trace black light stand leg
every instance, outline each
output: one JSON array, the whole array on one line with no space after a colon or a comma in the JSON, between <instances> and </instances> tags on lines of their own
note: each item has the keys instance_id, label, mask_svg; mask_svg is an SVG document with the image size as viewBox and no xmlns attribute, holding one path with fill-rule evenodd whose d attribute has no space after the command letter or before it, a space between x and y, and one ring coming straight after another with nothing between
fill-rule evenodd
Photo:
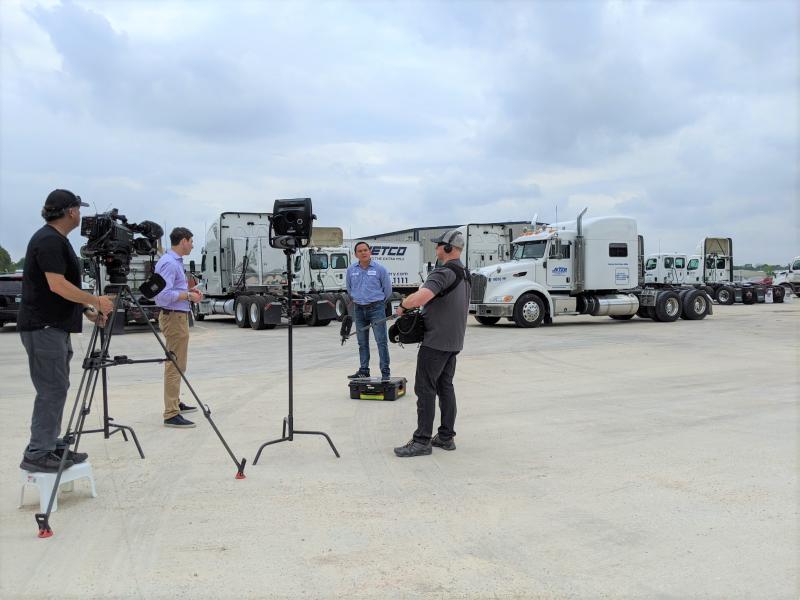
<instances>
[{"instance_id":1,"label":"black light stand leg","mask_svg":"<svg viewBox=\"0 0 800 600\"><path fill-rule=\"evenodd\" d=\"M175 355L166 346L152 323L148 319L147 323L163 350L166 358L156 360L159 362L171 361L194 398L201 408L203 414L220 440L229 455L237 467L237 473L235 477L238 479L245 479L244 470L247 461L244 457L239 462L211 417L211 411L209 407L201 401L188 379L178 365ZM127 285L120 291L127 293L129 297L136 307L144 314L144 310ZM154 362L152 361L132 361L128 360L129 363L142 362Z\"/></svg>"},{"instance_id":2,"label":"black light stand leg","mask_svg":"<svg viewBox=\"0 0 800 600\"><path fill-rule=\"evenodd\" d=\"M252 464L257 464L263 450L266 446L286 441L293 441L295 434L316 435L324 437L328 442L336 457L341 457L328 434L318 431L308 431L294 430L293 423L293 334L292 316L293 311L292 298L292 256L295 252L294 248L285 250L287 265L287 294L288 302L287 306L288 326L288 405L289 411L288 416L284 418L282 428L282 437L265 443L260 446Z\"/></svg>"}]
</instances>

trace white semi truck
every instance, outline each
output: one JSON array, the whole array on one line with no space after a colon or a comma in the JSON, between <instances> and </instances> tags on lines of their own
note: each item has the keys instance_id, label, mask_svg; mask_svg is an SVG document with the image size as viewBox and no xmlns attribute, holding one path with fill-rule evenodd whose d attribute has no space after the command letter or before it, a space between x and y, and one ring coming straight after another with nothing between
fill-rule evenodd
<instances>
[{"instance_id":1,"label":"white semi truck","mask_svg":"<svg viewBox=\"0 0 800 600\"><path fill-rule=\"evenodd\" d=\"M702 283L701 257L694 255L689 256L676 252L670 253L656 253L647 255L645 261L645 284L657 285L661 284L682 286L689 285L694 286Z\"/></svg>"},{"instance_id":2,"label":"white semi truck","mask_svg":"<svg viewBox=\"0 0 800 600\"><path fill-rule=\"evenodd\" d=\"M788 270L776 272L773 281L773 285L782 287L786 294L793 293L800 298L800 256L793 258L789 265Z\"/></svg>"},{"instance_id":3,"label":"white semi truck","mask_svg":"<svg viewBox=\"0 0 800 600\"><path fill-rule=\"evenodd\" d=\"M584 219L585 208L574 221L555 224L514 239L512 260L473 271L469 311L481 324L492 325L505 317L520 327L537 327L543 323L551 323L554 317L568 315L608 316L614 319L626 320L638 316L671 323L681 317L691 320L704 319L711 311L711 302L703 289L645 285L643 269L643 238L637 234L636 220L626 217L601 217Z\"/></svg>"},{"instance_id":4,"label":"white semi truck","mask_svg":"<svg viewBox=\"0 0 800 600\"><path fill-rule=\"evenodd\" d=\"M256 329L272 329L288 316L289 301L286 296L286 254L269 246L269 213L226 212L221 214L209 229L201 256L200 279L205 299L192 307L197 321L212 315L232 315L238 326ZM347 313L351 302L346 290L346 270L353 261L352 242L344 243L341 227L314 227L309 247L297 249L293 257L292 306L292 323L324 326ZM415 291L424 280L419 242L374 244L372 253L390 272L395 293L386 301L387 317L399 303L403 294ZM193 263L189 271L197 272Z\"/></svg>"},{"instance_id":5,"label":"white semi truck","mask_svg":"<svg viewBox=\"0 0 800 600\"><path fill-rule=\"evenodd\" d=\"M340 293L344 286L344 275L349 262L348 249L341 245L342 233L340 228L315 228L310 247L299 249L293 257L292 299L287 297L286 255L282 251L269 246L269 213L224 212L209 228L201 257L201 289L206 297L193 307L195 318L201 320L210 315L232 315L239 327L250 327L254 329L272 329L291 314L294 324L306 323L313 326L323 326L339 316L345 308L345 300ZM189 270L195 271L193 264Z\"/></svg>"},{"instance_id":6,"label":"white semi truck","mask_svg":"<svg viewBox=\"0 0 800 600\"><path fill-rule=\"evenodd\" d=\"M765 301L767 289L771 289L774 302L780 303L784 300L785 288L778 285L769 286L735 282L732 244L732 237L706 237L698 243L696 253L701 260L702 270L702 283L706 288L710 296L720 304L729 305L738 302L746 304L752 304Z\"/></svg>"}]
</instances>

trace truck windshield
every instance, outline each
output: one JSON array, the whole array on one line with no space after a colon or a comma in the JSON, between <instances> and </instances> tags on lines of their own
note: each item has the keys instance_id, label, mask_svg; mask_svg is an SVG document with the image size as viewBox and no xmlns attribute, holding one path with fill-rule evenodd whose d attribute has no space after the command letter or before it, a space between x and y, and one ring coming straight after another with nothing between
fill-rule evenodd
<instances>
[{"instance_id":1,"label":"truck windshield","mask_svg":"<svg viewBox=\"0 0 800 600\"><path fill-rule=\"evenodd\" d=\"M545 251L547 247L547 240L538 240L540 241L526 242L515 245L512 257L513 260L527 259L532 258L541 258L545 255Z\"/></svg>"}]
</instances>

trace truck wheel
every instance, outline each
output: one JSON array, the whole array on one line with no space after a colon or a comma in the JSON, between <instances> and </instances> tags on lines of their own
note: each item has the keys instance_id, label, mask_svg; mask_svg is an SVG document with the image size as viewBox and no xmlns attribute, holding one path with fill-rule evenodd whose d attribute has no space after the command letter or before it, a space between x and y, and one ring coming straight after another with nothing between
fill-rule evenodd
<instances>
[{"instance_id":1,"label":"truck wheel","mask_svg":"<svg viewBox=\"0 0 800 600\"><path fill-rule=\"evenodd\" d=\"M708 286L703 286L704 291L705 290L709 297L713 298L712 299L716 297L715 291L713 287L706 285Z\"/></svg>"},{"instance_id":2,"label":"truck wheel","mask_svg":"<svg viewBox=\"0 0 800 600\"><path fill-rule=\"evenodd\" d=\"M742 287L742 304L752 305L756 303L756 293L754 289L749 287Z\"/></svg>"},{"instance_id":3,"label":"truck wheel","mask_svg":"<svg viewBox=\"0 0 800 600\"><path fill-rule=\"evenodd\" d=\"M781 283L780 286L784 291L784 297L789 294L793 293L793 290L790 284L786 283Z\"/></svg>"},{"instance_id":4,"label":"truck wheel","mask_svg":"<svg viewBox=\"0 0 800 600\"><path fill-rule=\"evenodd\" d=\"M772 286L773 294L773 303L783 303L785 296L785 289L781 286Z\"/></svg>"},{"instance_id":5,"label":"truck wheel","mask_svg":"<svg viewBox=\"0 0 800 600\"><path fill-rule=\"evenodd\" d=\"M655 316L655 320L661 322L673 322L679 318L681 314L681 306L678 294L672 291L663 291L656 297Z\"/></svg>"},{"instance_id":6,"label":"truck wheel","mask_svg":"<svg viewBox=\"0 0 800 600\"><path fill-rule=\"evenodd\" d=\"M708 298L703 290L691 290L683 296L682 305L683 310L681 317L687 320L701 320L708 314Z\"/></svg>"},{"instance_id":7,"label":"truck wheel","mask_svg":"<svg viewBox=\"0 0 800 600\"><path fill-rule=\"evenodd\" d=\"M248 296L239 296L236 300L234 311L234 315L236 324L239 328L243 328L249 325L249 306L252 299Z\"/></svg>"},{"instance_id":8,"label":"truck wheel","mask_svg":"<svg viewBox=\"0 0 800 600\"><path fill-rule=\"evenodd\" d=\"M649 313L649 309L650 307L640 305L638 310L637 311L636 315L641 318L645 319L652 318Z\"/></svg>"},{"instance_id":9,"label":"truck wheel","mask_svg":"<svg viewBox=\"0 0 800 600\"><path fill-rule=\"evenodd\" d=\"M483 325L490 326L494 325L498 323L501 317L499 317L475 316L476 320Z\"/></svg>"},{"instance_id":10,"label":"truck wheel","mask_svg":"<svg viewBox=\"0 0 800 600\"><path fill-rule=\"evenodd\" d=\"M265 328L264 324L263 313L266 302L264 298L259 296L252 297L252 299L248 308L250 327L255 330L260 330Z\"/></svg>"},{"instance_id":11,"label":"truck wheel","mask_svg":"<svg viewBox=\"0 0 800 600\"><path fill-rule=\"evenodd\" d=\"M195 321L203 321L205 317L205 315L201 313L200 314L199 305L196 303L192 303L191 306L192 315Z\"/></svg>"},{"instance_id":12,"label":"truck wheel","mask_svg":"<svg viewBox=\"0 0 800 600\"><path fill-rule=\"evenodd\" d=\"M716 296L716 300L722 305L732 305L735 301L735 294L733 289L729 286L721 286L717 291Z\"/></svg>"},{"instance_id":13,"label":"truck wheel","mask_svg":"<svg viewBox=\"0 0 800 600\"><path fill-rule=\"evenodd\" d=\"M544 319L545 315L545 311L543 302L538 296L529 293L522 296L517 302L514 307L514 321L518 327L531 328L538 327Z\"/></svg>"}]
</instances>

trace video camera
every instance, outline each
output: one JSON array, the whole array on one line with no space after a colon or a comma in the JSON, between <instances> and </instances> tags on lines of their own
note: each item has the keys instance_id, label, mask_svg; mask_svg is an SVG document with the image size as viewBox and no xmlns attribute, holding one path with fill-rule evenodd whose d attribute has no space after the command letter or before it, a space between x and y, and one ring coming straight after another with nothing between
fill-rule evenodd
<instances>
[{"instance_id":1,"label":"video camera","mask_svg":"<svg viewBox=\"0 0 800 600\"><path fill-rule=\"evenodd\" d=\"M133 254L154 256L158 247L158 240L163 236L163 230L158 224L151 221L143 221L138 224L129 222L125 216L119 214L117 208L104 213L83 217L81 224L81 235L89 240L81 249L81 256L98 259L105 264L110 282L114 284L125 284L130 270L130 262ZM140 233L142 237L133 237Z\"/></svg>"}]
</instances>

